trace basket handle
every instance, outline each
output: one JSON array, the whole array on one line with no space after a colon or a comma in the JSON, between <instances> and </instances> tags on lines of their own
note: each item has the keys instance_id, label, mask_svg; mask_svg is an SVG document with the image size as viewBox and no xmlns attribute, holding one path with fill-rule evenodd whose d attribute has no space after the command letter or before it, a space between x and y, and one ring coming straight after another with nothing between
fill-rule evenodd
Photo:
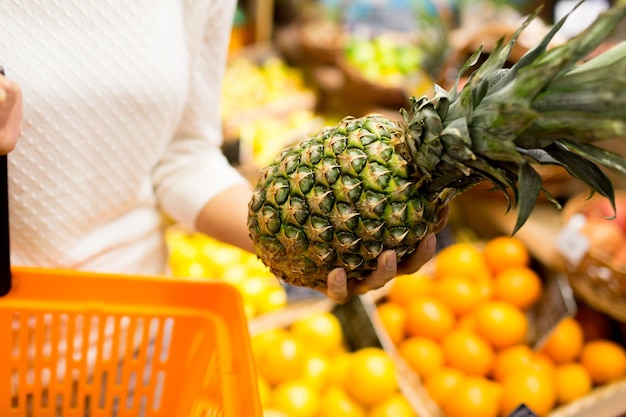
<instances>
[{"instance_id":1,"label":"basket handle","mask_svg":"<svg viewBox=\"0 0 626 417\"><path fill-rule=\"evenodd\" d=\"M0 191L0 296L4 296L11 290L12 282L10 263L9 216L8 181L8 172L7 155L0 155L0 183L2 187L2 191ZM4 75L4 69L0 65L0 74Z\"/></svg>"}]
</instances>

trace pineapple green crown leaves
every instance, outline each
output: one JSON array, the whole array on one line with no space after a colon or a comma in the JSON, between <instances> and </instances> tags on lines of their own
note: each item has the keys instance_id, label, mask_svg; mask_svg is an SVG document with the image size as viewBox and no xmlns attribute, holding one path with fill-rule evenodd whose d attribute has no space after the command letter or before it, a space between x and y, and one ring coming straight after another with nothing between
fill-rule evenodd
<instances>
[{"instance_id":1,"label":"pineapple green crown leaves","mask_svg":"<svg viewBox=\"0 0 626 417\"><path fill-rule=\"evenodd\" d=\"M408 138L418 143L409 144L414 160L426 176L434 172L439 175L430 185L431 190L441 189L457 181L470 185L485 178L509 198L508 189L512 196L509 207L518 207L518 216L513 234L526 222L541 191L558 206L548 191L542 188L542 179L530 163L561 165L573 176L587 183L593 191L607 197L614 206L614 188L598 164L626 176L626 163L622 157L592 144L596 141L626 136L626 42L621 43L581 65L582 60L600 46L626 15L626 2L622 2L601 14L596 21L574 38L553 48L548 47L570 14L557 22L540 42L509 69L504 66L515 43L521 33L539 13L540 9L528 17L506 44L502 38L483 64L470 75L465 85L459 89L460 78L477 62L482 50L477 50L459 71L454 85L449 92L437 86L433 98L412 99L413 106L410 112L401 110L405 123L414 131ZM433 115L440 119L435 123L428 119ZM460 181L465 176L475 181ZM570 13L581 4L581 0Z\"/></svg>"}]
</instances>

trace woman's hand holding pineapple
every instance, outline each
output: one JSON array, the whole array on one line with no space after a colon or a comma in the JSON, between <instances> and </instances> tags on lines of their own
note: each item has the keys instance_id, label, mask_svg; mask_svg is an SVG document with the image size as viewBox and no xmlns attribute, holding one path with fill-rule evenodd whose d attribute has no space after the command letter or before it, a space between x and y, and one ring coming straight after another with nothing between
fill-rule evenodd
<instances>
[{"instance_id":1,"label":"woman's hand holding pineapple","mask_svg":"<svg viewBox=\"0 0 626 417\"><path fill-rule=\"evenodd\" d=\"M444 228L448 219L449 207L445 206L439 214L439 221L432 233L426 236L419 244L415 252L408 258L399 263L396 262L396 255L394 250L387 250L379 255L377 269L360 281L352 280L347 280L345 270L341 268L334 269L328 276L326 288L317 289L338 304L346 303L353 295L363 294L369 291L378 289L384 286L396 276L416 272L435 255L436 247L436 238L435 234Z\"/></svg>"}]
</instances>

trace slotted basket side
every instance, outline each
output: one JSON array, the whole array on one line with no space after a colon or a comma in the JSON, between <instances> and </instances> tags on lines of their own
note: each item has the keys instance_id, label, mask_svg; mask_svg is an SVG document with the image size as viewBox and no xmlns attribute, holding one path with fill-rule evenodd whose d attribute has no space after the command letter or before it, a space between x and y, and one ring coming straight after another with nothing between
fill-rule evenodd
<instances>
[{"instance_id":1,"label":"slotted basket side","mask_svg":"<svg viewBox=\"0 0 626 417\"><path fill-rule=\"evenodd\" d=\"M0 329L7 336L0 339L0 415L10 417L34 416L93 417L230 416L237 417L261 415L245 316L239 295L234 288L219 282L90 274L40 269L14 268L14 289L5 297L0 298Z\"/></svg>"}]
</instances>

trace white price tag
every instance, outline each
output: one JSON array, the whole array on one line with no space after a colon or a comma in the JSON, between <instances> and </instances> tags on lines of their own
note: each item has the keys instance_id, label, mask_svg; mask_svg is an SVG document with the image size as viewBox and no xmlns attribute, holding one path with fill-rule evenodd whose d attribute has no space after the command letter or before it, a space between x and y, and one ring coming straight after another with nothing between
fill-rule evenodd
<instances>
[{"instance_id":1,"label":"white price tag","mask_svg":"<svg viewBox=\"0 0 626 417\"><path fill-rule=\"evenodd\" d=\"M577 266L581 261L589 249L590 245L589 239L581 232L581 228L586 224L586 217L582 214L575 214L570 219L566 225L562 229L557 236L555 241L557 249L562 256L573 266Z\"/></svg>"}]
</instances>

